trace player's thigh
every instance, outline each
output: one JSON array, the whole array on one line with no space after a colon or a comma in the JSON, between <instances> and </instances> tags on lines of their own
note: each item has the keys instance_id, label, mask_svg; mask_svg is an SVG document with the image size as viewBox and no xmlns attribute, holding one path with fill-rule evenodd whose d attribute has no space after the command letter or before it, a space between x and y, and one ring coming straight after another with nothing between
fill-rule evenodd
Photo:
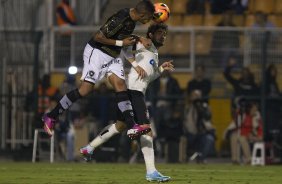
<instances>
[{"instance_id":1,"label":"player's thigh","mask_svg":"<svg viewBox=\"0 0 282 184\"><path fill-rule=\"evenodd\" d=\"M116 74L112 73L112 74L108 76L108 79L111 85L112 85L116 92L126 91L127 90L127 86L126 85L125 80L122 79L117 76Z\"/></svg>"},{"instance_id":2,"label":"player's thigh","mask_svg":"<svg viewBox=\"0 0 282 184\"><path fill-rule=\"evenodd\" d=\"M118 91L123 91L127 90L127 87L125 81L125 77L123 63L121 59L117 58L113 60L112 61L112 62L108 69L107 73L109 81L113 87L114 87L115 91L120 92Z\"/></svg>"},{"instance_id":3,"label":"player's thigh","mask_svg":"<svg viewBox=\"0 0 282 184\"><path fill-rule=\"evenodd\" d=\"M114 58L102 52L101 50L94 48L87 44L84 50L83 58L84 62L83 70L82 73L81 80L87 82L94 84L102 79L106 75L109 65L113 59Z\"/></svg>"},{"instance_id":4,"label":"player's thigh","mask_svg":"<svg viewBox=\"0 0 282 184\"><path fill-rule=\"evenodd\" d=\"M144 97L144 94L142 92L134 90L130 90L128 91L129 95L132 105L135 117L135 121L139 124L150 124L150 117L148 109L147 109Z\"/></svg>"}]
</instances>

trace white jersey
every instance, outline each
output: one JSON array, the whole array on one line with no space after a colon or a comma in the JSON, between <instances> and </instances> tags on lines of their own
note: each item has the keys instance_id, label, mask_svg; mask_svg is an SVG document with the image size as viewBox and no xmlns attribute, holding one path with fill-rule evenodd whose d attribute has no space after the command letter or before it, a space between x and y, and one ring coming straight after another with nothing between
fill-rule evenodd
<instances>
[{"instance_id":1,"label":"white jersey","mask_svg":"<svg viewBox=\"0 0 282 184\"><path fill-rule=\"evenodd\" d=\"M135 69L132 66L126 80L126 81L128 89L132 90L136 90L142 92L144 95L150 82L156 79L156 78L160 76L160 74L158 66L159 62L158 57L158 51L154 45L152 43L152 46L148 49L147 49L140 43L139 42L136 46L136 50L135 59L139 66L143 68L145 70L146 74L145 78L142 79L138 78L138 74Z\"/></svg>"}]
</instances>

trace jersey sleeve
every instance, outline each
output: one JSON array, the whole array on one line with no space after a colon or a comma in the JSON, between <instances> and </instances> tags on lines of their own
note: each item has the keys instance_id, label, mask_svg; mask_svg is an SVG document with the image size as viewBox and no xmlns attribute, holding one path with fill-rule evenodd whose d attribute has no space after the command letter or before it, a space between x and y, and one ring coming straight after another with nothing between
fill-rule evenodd
<instances>
[{"instance_id":1,"label":"jersey sleeve","mask_svg":"<svg viewBox=\"0 0 282 184\"><path fill-rule=\"evenodd\" d=\"M123 55L127 60L133 58L134 58L133 47L134 46L130 46L126 47L123 47L122 52L121 52Z\"/></svg>"},{"instance_id":2,"label":"jersey sleeve","mask_svg":"<svg viewBox=\"0 0 282 184\"><path fill-rule=\"evenodd\" d=\"M127 59L131 58L135 58L136 60L137 61L138 61L144 57L139 57L138 59L137 55L138 53L140 54L142 52L146 49L144 45L140 42L136 43L138 44L135 44L132 46L125 47L122 49L124 53L125 58Z\"/></svg>"},{"instance_id":3,"label":"jersey sleeve","mask_svg":"<svg viewBox=\"0 0 282 184\"><path fill-rule=\"evenodd\" d=\"M106 22L100 29L101 32L108 38L109 38L114 35L123 27L123 23L126 18L127 18L125 12L122 10L121 10L109 18Z\"/></svg>"}]
</instances>

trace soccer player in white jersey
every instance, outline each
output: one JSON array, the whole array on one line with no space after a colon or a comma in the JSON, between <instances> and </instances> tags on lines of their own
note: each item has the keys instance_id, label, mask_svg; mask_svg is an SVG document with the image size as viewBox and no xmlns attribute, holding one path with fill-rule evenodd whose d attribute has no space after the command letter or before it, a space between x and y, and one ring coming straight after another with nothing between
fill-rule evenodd
<instances>
[{"instance_id":1,"label":"soccer player in white jersey","mask_svg":"<svg viewBox=\"0 0 282 184\"><path fill-rule=\"evenodd\" d=\"M144 124L149 125L150 123L148 111L146 106L144 97L148 84L159 76L165 70L172 71L174 67L171 62L173 61L165 62L159 66L158 62L158 48L162 46L166 38L167 32L167 25L161 23L157 24L152 24L148 29L147 34L147 38L151 39L153 43L151 47L147 49L140 43L136 43L136 51L129 49L128 50L124 49L121 55L121 58L118 58L119 62L114 62L113 65L120 63L122 63L122 54L124 54L124 57L131 63L133 67L131 68L127 78L127 85L128 89L129 97L131 101L135 117L135 121L139 124ZM145 135L140 136L141 149L144 156L146 167L147 172L146 176L146 180L151 181L155 181L162 182L170 180L170 176L165 176L161 174L155 169L155 164L152 133L151 131ZM91 160L91 156L95 148L96 148L108 140L114 135L126 130L126 126L123 117L119 112L117 123L110 125L99 134L94 140L84 147L80 149L81 154L83 155L86 161ZM136 66L142 67L146 72L145 78L140 78L134 67L136 68ZM128 130L129 135L132 130ZM131 54L135 51L135 55Z\"/></svg>"}]
</instances>

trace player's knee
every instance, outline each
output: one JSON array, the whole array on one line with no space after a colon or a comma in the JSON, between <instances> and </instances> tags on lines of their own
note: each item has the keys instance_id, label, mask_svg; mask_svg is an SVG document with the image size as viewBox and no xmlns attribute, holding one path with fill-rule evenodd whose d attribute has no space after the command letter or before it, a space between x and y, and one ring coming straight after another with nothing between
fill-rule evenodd
<instances>
[{"instance_id":1,"label":"player's knee","mask_svg":"<svg viewBox=\"0 0 282 184\"><path fill-rule=\"evenodd\" d=\"M90 92L90 90L85 88L79 88L79 91L80 95L84 97L85 96Z\"/></svg>"},{"instance_id":2,"label":"player's knee","mask_svg":"<svg viewBox=\"0 0 282 184\"><path fill-rule=\"evenodd\" d=\"M79 92L81 96L85 96L90 93L93 89L94 84L89 83L85 82L83 82L80 87L79 90Z\"/></svg>"},{"instance_id":3,"label":"player's knee","mask_svg":"<svg viewBox=\"0 0 282 184\"><path fill-rule=\"evenodd\" d=\"M126 91L127 89L125 82L121 80L122 81L117 82L117 84L115 88L116 92Z\"/></svg>"},{"instance_id":4,"label":"player's knee","mask_svg":"<svg viewBox=\"0 0 282 184\"><path fill-rule=\"evenodd\" d=\"M122 132L127 129L127 125L123 122L119 121L117 121L115 125L116 125L116 129L120 132Z\"/></svg>"},{"instance_id":5,"label":"player's knee","mask_svg":"<svg viewBox=\"0 0 282 184\"><path fill-rule=\"evenodd\" d=\"M125 91L127 90L127 88L124 80L120 78L114 74L113 73L110 77L110 82L114 88L116 92Z\"/></svg>"}]
</instances>

